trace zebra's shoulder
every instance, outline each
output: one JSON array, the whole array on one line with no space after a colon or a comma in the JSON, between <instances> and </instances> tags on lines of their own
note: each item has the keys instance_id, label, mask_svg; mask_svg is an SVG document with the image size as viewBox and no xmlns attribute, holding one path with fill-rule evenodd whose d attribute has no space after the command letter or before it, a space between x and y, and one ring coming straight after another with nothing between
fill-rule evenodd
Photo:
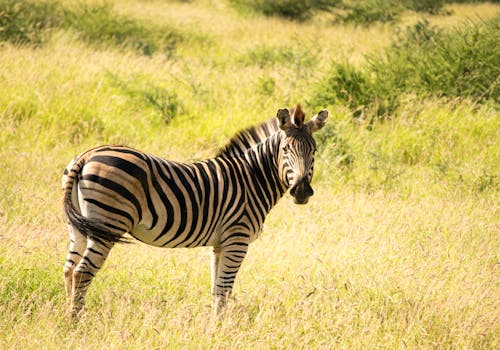
<instances>
[{"instance_id":1,"label":"zebra's shoulder","mask_svg":"<svg viewBox=\"0 0 500 350\"><path fill-rule=\"evenodd\" d=\"M265 122L240 131L233 137L230 140L227 144L219 149L216 155L217 157L222 156L238 156L244 154L246 150L268 138L279 130L278 121L275 117Z\"/></svg>"}]
</instances>

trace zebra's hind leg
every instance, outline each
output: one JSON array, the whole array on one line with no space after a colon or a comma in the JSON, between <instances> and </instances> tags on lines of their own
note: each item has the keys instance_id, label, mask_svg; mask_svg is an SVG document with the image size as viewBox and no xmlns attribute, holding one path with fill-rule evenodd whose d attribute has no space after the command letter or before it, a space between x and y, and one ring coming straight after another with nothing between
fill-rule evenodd
<instances>
[{"instance_id":1,"label":"zebra's hind leg","mask_svg":"<svg viewBox=\"0 0 500 350\"><path fill-rule=\"evenodd\" d=\"M70 307L71 314L73 318L77 318L84 306L86 293L93 279L104 263L113 245L112 243L106 242L96 241L89 238L87 241L87 246L81 260L80 261L74 270L72 284L72 301Z\"/></svg>"},{"instance_id":2,"label":"zebra's hind leg","mask_svg":"<svg viewBox=\"0 0 500 350\"><path fill-rule=\"evenodd\" d=\"M64 267L64 275L66 295L68 301L70 304L72 300L73 286L73 273L76 266L80 261L85 251L87 244L87 238L78 230L70 224L68 224L68 229L70 241L69 249Z\"/></svg>"},{"instance_id":3,"label":"zebra's hind leg","mask_svg":"<svg viewBox=\"0 0 500 350\"><path fill-rule=\"evenodd\" d=\"M213 277L212 283L213 299L213 314L215 317L219 316L224 309L226 305L227 300L231 293L237 273L247 253L249 241L247 235L243 234L233 234L224 239L224 245L217 254L217 249L214 249L213 254L212 263L217 262L217 272L215 278Z\"/></svg>"}]
</instances>

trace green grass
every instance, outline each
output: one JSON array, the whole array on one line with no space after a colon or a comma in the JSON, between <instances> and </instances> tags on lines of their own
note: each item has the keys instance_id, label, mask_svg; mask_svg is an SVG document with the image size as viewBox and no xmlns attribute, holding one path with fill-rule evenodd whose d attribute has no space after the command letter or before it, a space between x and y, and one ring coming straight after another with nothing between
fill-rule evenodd
<instances>
[{"instance_id":1,"label":"green grass","mask_svg":"<svg viewBox=\"0 0 500 350\"><path fill-rule=\"evenodd\" d=\"M225 1L170 2L152 1L89 2L84 5L70 1L38 2L25 0L19 6L38 4L40 15L27 41L20 40L18 29L0 35L0 240L0 349L81 348L208 348L473 349L499 348L499 223L500 125L497 81L487 80L496 74L486 57L498 25L499 5L489 4L447 6L453 15L425 15L433 41L418 43L409 39L423 15L412 11L405 20L411 27L395 40L391 24L357 27L330 22L317 13L311 21L299 22L264 16L241 16ZM62 269L68 243L61 207L60 178L65 165L79 152L102 143L126 144L171 159L187 161L209 157L239 129L272 117L278 109L299 102L309 114L327 106L331 113L327 126L316 137L319 146L311 203L299 208L286 196L269 215L262 237L252 244L237 280L224 322L212 324L208 248L163 250L139 244L117 246L89 290L86 317L76 326L67 322ZM427 85L418 73L426 71L422 65L402 75L413 83L395 84L396 70L408 63L411 50L433 69L449 63L465 83L436 71L435 85ZM372 118L371 102L374 71L388 79L385 88L397 101L385 118ZM465 50L461 60L469 75L451 59L456 49ZM19 28L29 13L20 11L11 22ZM163 47L170 32L176 37L172 50ZM481 99L473 90L484 85L489 96ZM435 46L449 53L429 60ZM472 11L485 19L472 22L465 19ZM137 42L149 42L152 50L146 52ZM87 18L67 18L86 10ZM334 98L315 101L321 93ZM333 85L332 64L337 70Z\"/></svg>"}]
</instances>

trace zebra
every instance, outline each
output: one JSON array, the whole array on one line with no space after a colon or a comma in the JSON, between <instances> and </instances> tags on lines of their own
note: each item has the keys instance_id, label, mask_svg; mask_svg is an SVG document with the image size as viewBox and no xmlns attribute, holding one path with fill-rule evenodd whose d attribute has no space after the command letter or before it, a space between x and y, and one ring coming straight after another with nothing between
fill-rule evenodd
<instances>
[{"instance_id":1,"label":"zebra","mask_svg":"<svg viewBox=\"0 0 500 350\"><path fill-rule=\"evenodd\" d=\"M104 263L112 247L119 242L131 242L132 238L153 246L170 248L210 246L212 309L215 317L221 314L231 293L236 275L247 253L248 247L260 234L266 215L288 189L296 204L306 204L314 192L311 185L316 147L312 134L323 127L328 116L328 110L323 110L304 123L305 114L298 105L292 109L280 108L273 120L241 132L213 158L191 163L184 163L163 159L126 146L108 145L93 148L81 154L69 163L63 175L63 210L68 227L70 242L64 269L65 288L70 315L76 320L83 311L86 293L93 279Z\"/></svg>"}]
</instances>

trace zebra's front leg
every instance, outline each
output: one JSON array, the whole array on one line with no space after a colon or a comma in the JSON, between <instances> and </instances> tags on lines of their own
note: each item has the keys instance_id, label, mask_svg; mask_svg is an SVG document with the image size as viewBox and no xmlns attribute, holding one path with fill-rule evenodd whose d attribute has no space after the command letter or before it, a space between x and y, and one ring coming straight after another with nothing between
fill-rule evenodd
<instances>
[{"instance_id":1,"label":"zebra's front leg","mask_svg":"<svg viewBox=\"0 0 500 350\"><path fill-rule=\"evenodd\" d=\"M212 282L213 310L214 316L218 316L222 312L226 305L227 300L231 293L236 276L248 250L249 240L248 235L244 234L234 234L223 240L223 246L219 248L214 248L212 258ZM216 273L214 277L214 269Z\"/></svg>"},{"instance_id":2,"label":"zebra's front leg","mask_svg":"<svg viewBox=\"0 0 500 350\"><path fill-rule=\"evenodd\" d=\"M84 306L86 293L93 279L104 263L113 245L110 243L103 243L88 239L88 243L82 258L76 267L73 273L72 293L71 298L70 310L72 318L77 318Z\"/></svg>"},{"instance_id":3,"label":"zebra's front leg","mask_svg":"<svg viewBox=\"0 0 500 350\"><path fill-rule=\"evenodd\" d=\"M220 255L220 251L221 251L220 247L212 247L212 251L210 264L211 274L211 295L214 296L216 295L216 289L215 289L218 272L218 268ZM215 303L213 306L215 307Z\"/></svg>"}]
</instances>

